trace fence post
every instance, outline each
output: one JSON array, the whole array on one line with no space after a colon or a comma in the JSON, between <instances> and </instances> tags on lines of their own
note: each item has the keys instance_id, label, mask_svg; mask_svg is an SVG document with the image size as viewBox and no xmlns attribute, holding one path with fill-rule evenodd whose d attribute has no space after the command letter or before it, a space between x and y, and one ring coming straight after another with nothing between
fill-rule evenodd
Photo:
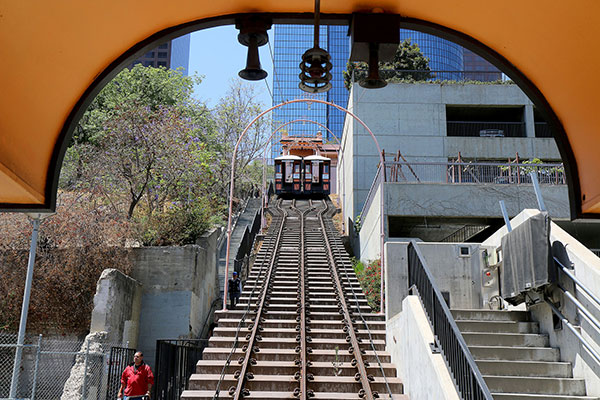
<instances>
[{"instance_id":1,"label":"fence post","mask_svg":"<svg viewBox=\"0 0 600 400\"><path fill-rule=\"evenodd\" d=\"M37 379L38 368L41 349L42 335L41 333L38 338L38 344L36 352L36 356L34 368L33 384L31 396L31 400L35 400L35 396Z\"/></svg>"},{"instance_id":2,"label":"fence post","mask_svg":"<svg viewBox=\"0 0 600 400\"><path fill-rule=\"evenodd\" d=\"M89 353L89 338L86 342L86 349L84 363L84 370L83 385L81 397L82 400L85 400L85 396L87 384L87 372Z\"/></svg>"}]
</instances>

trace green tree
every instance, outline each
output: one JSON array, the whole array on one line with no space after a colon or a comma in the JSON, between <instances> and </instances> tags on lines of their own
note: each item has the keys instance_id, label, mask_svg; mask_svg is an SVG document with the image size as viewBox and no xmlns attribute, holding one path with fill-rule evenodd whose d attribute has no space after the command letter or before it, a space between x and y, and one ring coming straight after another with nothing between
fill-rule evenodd
<instances>
[{"instance_id":1,"label":"green tree","mask_svg":"<svg viewBox=\"0 0 600 400\"><path fill-rule=\"evenodd\" d=\"M236 142L243 131L254 118L264 110L264 105L257 100L257 92L254 86L239 79L232 79L227 93L219 102L212 112L220 145L218 151L221 161L219 167L214 171L217 175L215 192L227 198L229 189L231 170L230 166ZM265 116L254 123L240 144L236 158L236 173L234 178L237 184L237 194L244 192L260 184L260 181L256 182L249 180L250 176L259 177L249 171L252 162L262 157L263 151L267 145L268 133L271 126L269 117Z\"/></svg>"},{"instance_id":2,"label":"green tree","mask_svg":"<svg viewBox=\"0 0 600 400\"><path fill-rule=\"evenodd\" d=\"M96 143L103 133L105 124L108 120L122 112L126 112L130 107L145 106L154 111L161 106L174 106L183 110L187 109L190 104L195 102L192 96L195 85L200 84L202 79L198 76L185 76L179 71L170 70L163 67L156 68L143 66L139 64L130 69L126 68L104 87L92 102L81 119L74 133L73 142L78 143Z\"/></svg>"},{"instance_id":3,"label":"green tree","mask_svg":"<svg viewBox=\"0 0 600 400\"><path fill-rule=\"evenodd\" d=\"M400 43L392 62L379 63L381 78L389 82L405 80L412 81L423 81L431 78L429 63L429 59L423 55L417 44L411 44L410 38ZM346 71L343 71L345 87L349 90L352 84L352 78L354 73L354 81L358 82L367 77L368 71L368 64L365 62L348 62Z\"/></svg>"}]
</instances>

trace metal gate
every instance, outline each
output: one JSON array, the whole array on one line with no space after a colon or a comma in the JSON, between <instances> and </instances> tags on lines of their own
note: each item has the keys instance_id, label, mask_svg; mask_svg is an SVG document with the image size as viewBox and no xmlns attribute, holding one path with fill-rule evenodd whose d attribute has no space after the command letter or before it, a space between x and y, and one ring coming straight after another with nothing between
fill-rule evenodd
<instances>
[{"instance_id":1,"label":"metal gate","mask_svg":"<svg viewBox=\"0 0 600 400\"><path fill-rule=\"evenodd\" d=\"M133 357L135 353L135 349L119 347L111 347L110 356L109 355L108 366L107 393L106 399L116 399L120 385L120 379L122 373L128 364L133 362Z\"/></svg>"},{"instance_id":2,"label":"metal gate","mask_svg":"<svg viewBox=\"0 0 600 400\"><path fill-rule=\"evenodd\" d=\"M185 339L181 340L158 340L156 351L156 400L179 400L182 393L188 386L188 382L190 377L195 371L197 361L202 359L202 353L204 349L208 344L208 340L204 339Z\"/></svg>"}]
</instances>

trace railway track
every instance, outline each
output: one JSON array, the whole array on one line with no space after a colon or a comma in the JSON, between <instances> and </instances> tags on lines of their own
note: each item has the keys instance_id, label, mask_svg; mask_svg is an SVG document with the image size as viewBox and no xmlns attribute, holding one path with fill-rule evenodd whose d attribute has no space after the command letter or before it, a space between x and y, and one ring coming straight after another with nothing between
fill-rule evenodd
<instances>
[{"instance_id":1,"label":"railway track","mask_svg":"<svg viewBox=\"0 0 600 400\"><path fill-rule=\"evenodd\" d=\"M328 201L296 200L280 200L272 210L273 219L247 279L239 302L235 309L218 313L218 325L197 367L197 373L191 376L188 390L183 393L182 400L192 400L226 398L271 399L404 399L402 382L396 376L395 368L390 362L390 356L385 351L385 321L383 315L372 313L355 275L349 258L331 219L335 211Z\"/></svg>"}]
</instances>

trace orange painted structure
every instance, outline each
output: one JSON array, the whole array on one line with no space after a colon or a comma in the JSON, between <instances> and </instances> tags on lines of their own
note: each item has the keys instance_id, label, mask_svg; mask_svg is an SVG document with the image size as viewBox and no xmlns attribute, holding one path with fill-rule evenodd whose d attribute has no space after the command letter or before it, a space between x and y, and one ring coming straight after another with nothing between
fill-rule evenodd
<instances>
[{"instance_id":1,"label":"orange painted structure","mask_svg":"<svg viewBox=\"0 0 600 400\"><path fill-rule=\"evenodd\" d=\"M131 1L106 1L84 2L76 0L45 2L5 0L0 8L0 55L5 62L0 65L0 203L1 209L54 210L58 178L64 152L79 118L96 94L121 69L137 57L160 43L194 30L235 23L236 19L251 13L265 13L275 23L311 23L313 2L293 0L285 2L237 0L218 2L148 0L142 3ZM600 112L600 80L596 79L600 56L597 39L600 35L600 2L589 0L566 2L559 0L535 0L494 7L478 0L463 0L459 7L453 2L438 0L410 0L356 1L329 0L321 4L321 23L347 24L352 13L384 12L401 15L401 26L441 35L479 53L500 68L521 86L551 126L566 166L573 217L600 217L600 158L596 156L600 145ZM215 62L233 62L224 55ZM241 69L245 60L239 60Z\"/></svg>"}]
</instances>

